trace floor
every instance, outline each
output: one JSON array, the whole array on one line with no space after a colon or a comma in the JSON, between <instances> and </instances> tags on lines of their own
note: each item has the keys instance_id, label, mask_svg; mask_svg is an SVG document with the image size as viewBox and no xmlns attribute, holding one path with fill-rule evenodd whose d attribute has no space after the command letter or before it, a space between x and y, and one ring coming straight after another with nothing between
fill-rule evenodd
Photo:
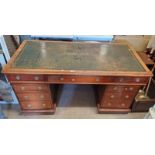
<instances>
[{"instance_id":1,"label":"floor","mask_svg":"<svg viewBox=\"0 0 155 155\"><path fill-rule=\"evenodd\" d=\"M57 104L56 113L53 115L21 115L19 112L19 106L17 105L3 105L2 108L4 113L7 118L14 119L143 119L146 114L147 113L138 113L118 114L98 114L97 111L94 93L93 91L93 87L89 85L61 85L58 91Z\"/></svg>"}]
</instances>

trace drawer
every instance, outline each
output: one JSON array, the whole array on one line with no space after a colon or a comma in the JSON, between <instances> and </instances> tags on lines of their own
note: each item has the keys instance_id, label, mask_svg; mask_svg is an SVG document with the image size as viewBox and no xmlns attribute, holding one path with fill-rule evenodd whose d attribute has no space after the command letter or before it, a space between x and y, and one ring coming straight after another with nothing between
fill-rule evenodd
<instances>
[{"instance_id":1,"label":"drawer","mask_svg":"<svg viewBox=\"0 0 155 155\"><path fill-rule=\"evenodd\" d=\"M28 91L48 91L49 90L49 86L45 84L12 84L12 85L14 89L17 93L19 92L20 93Z\"/></svg>"},{"instance_id":2,"label":"drawer","mask_svg":"<svg viewBox=\"0 0 155 155\"><path fill-rule=\"evenodd\" d=\"M129 108L131 105L133 101L135 96L136 96L136 92L132 93L131 92L115 93L108 92L104 93L104 94L101 100L100 101L101 107L106 108Z\"/></svg>"},{"instance_id":3,"label":"drawer","mask_svg":"<svg viewBox=\"0 0 155 155\"><path fill-rule=\"evenodd\" d=\"M53 107L53 105L51 101L29 101L31 102L26 101L22 101L21 103L20 101L20 105L23 110L31 110L29 109L33 110L37 110L52 109Z\"/></svg>"},{"instance_id":4,"label":"drawer","mask_svg":"<svg viewBox=\"0 0 155 155\"><path fill-rule=\"evenodd\" d=\"M132 104L133 100L128 100L124 101L126 100L116 99L118 100L105 100L101 103L101 107L104 108L113 108L111 109L115 108L126 109L130 108L131 104Z\"/></svg>"},{"instance_id":5,"label":"drawer","mask_svg":"<svg viewBox=\"0 0 155 155\"><path fill-rule=\"evenodd\" d=\"M44 81L45 80L45 76L43 75L30 75L24 74L26 75L21 74L23 75L9 75L7 76L10 81Z\"/></svg>"},{"instance_id":6,"label":"drawer","mask_svg":"<svg viewBox=\"0 0 155 155\"><path fill-rule=\"evenodd\" d=\"M107 76L104 77L100 76L48 76L48 82L55 83L108 83L112 82L112 78Z\"/></svg>"},{"instance_id":7,"label":"drawer","mask_svg":"<svg viewBox=\"0 0 155 155\"><path fill-rule=\"evenodd\" d=\"M124 86L114 85L112 86L108 86L106 87L106 91L111 92L137 92L140 88L140 86L131 85L129 86Z\"/></svg>"},{"instance_id":8,"label":"drawer","mask_svg":"<svg viewBox=\"0 0 155 155\"><path fill-rule=\"evenodd\" d=\"M49 75L51 76L48 76L48 82L55 83L97 83L95 84L100 83L138 83L136 84L141 83L146 84L148 80L148 78L140 77L120 77L104 76L77 76L79 75L75 76L69 76L65 75L59 76L52 75L54 76Z\"/></svg>"},{"instance_id":9,"label":"drawer","mask_svg":"<svg viewBox=\"0 0 155 155\"><path fill-rule=\"evenodd\" d=\"M116 101L117 99L126 100L124 101L128 100L132 100L136 95L136 93L125 92L121 93L112 93L108 92L110 93L107 92L105 93L104 94L104 95L102 99L103 100L112 100Z\"/></svg>"},{"instance_id":10,"label":"drawer","mask_svg":"<svg viewBox=\"0 0 155 155\"><path fill-rule=\"evenodd\" d=\"M37 93L39 92L33 92L35 93L30 92L32 93L17 93L18 99L21 101L26 101L41 100L51 100L51 95L49 93L41 92Z\"/></svg>"},{"instance_id":11,"label":"drawer","mask_svg":"<svg viewBox=\"0 0 155 155\"><path fill-rule=\"evenodd\" d=\"M120 83L147 83L148 79L149 78L141 77L113 77L113 82Z\"/></svg>"}]
</instances>

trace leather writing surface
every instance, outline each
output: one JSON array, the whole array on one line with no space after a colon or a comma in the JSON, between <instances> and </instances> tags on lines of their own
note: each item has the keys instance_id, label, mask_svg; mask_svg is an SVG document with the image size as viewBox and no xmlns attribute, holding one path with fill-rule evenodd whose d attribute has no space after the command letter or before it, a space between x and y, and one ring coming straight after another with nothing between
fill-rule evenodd
<instances>
[{"instance_id":1,"label":"leather writing surface","mask_svg":"<svg viewBox=\"0 0 155 155\"><path fill-rule=\"evenodd\" d=\"M129 50L127 45L103 43L87 43L89 42L81 43L73 42L69 43L57 42L49 42L43 41L37 42L29 41L22 50L18 57L16 59L12 66L14 68L38 69L64 70L87 70L92 71L90 70L97 71L130 71L141 72L145 71L144 69L138 61L132 54Z\"/></svg>"}]
</instances>

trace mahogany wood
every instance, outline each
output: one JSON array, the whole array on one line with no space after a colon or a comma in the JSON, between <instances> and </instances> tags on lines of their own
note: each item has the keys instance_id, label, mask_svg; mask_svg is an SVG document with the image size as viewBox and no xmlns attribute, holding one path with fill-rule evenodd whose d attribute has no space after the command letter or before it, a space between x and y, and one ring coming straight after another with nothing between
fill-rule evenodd
<instances>
[{"instance_id":1,"label":"mahogany wood","mask_svg":"<svg viewBox=\"0 0 155 155\"><path fill-rule=\"evenodd\" d=\"M143 71L126 71L122 70L118 72L114 65L110 71L102 70L86 70L80 69L64 70L48 69L44 66L39 68L28 68L20 67L22 68L12 67L15 62L19 57L22 52L22 50L28 46L29 41L24 41L17 50L6 66L4 67L3 72L7 76L15 91L20 102L22 112L27 113L53 113L55 110L54 100L53 99L54 97L53 90L51 94L50 85L51 84L93 84L100 85L98 92L98 109L99 113L103 112L104 113L126 113L131 111L132 101L140 87L146 85L149 79L152 75L151 71L147 67L131 45L126 42L120 42L118 41L110 43L91 43L97 48L99 47L96 45L126 45L129 50L128 51L143 69ZM43 44L39 46L42 50L41 54L43 59L45 55L45 42L51 43L63 44L76 46L79 42L67 42L35 41L31 41L33 43L42 42ZM86 43L81 41L78 50ZM38 65L46 63L39 61ZM75 59L80 59L76 54ZM105 51L101 51L103 56ZM24 96L28 96L29 99L25 98ZM105 88L101 85L107 85ZM34 62L29 62L31 63L36 65ZM43 93L44 97L40 97ZM117 65L120 62L116 62ZM113 63L112 61L108 64ZM114 97L111 98L112 94ZM69 54L74 54L73 52ZM99 49L103 47L101 46ZM93 54L95 55L95 51ZM115 86L117 89L115 90ZM115 61L114 59L111 60ZM124 97L129 96L126 98ZM112 69L115 68L115 70Z\"/></svg>"}]
</instances>

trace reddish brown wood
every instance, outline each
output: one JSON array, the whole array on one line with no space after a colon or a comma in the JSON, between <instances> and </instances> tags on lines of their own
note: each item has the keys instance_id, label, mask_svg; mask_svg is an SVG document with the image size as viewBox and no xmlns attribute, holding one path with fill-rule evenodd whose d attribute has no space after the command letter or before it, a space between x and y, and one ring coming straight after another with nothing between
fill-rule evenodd
<instances>
[{"instance_id":1,"label":"reddish brown wood","mask_svg":"<svg viewBox=\"0 0 155 155\"><path fill-rule=\"evenodd\" d=\"M34 101L22 101L20 102L21 106L22 109L27 110L43 110L44 108L44 110L48 109L52 109L53 107L52 102L50 100L40 101L42 100L38 100Z\"/></svg>"},{"instance_id":2,"label":"reddish brown wood","mask_svg":"<svg viewBox=\"0 0 155 155\"><path fill-rule=\"evenodd\" d=\"M97 105L98 113L105 114L112 114L110 113L115 114L115 113L118 114L125 114L131 112L131 109L121 109L123 108L119 109L115 109L103 108L100 107L100 104Z\"/></svg>"},{"instance_id":3,"label":"reddish brown wood","mask_svg":"<svg viewBox=\"0 0 155 155\"><path fill-rule=\"evenodd\" d=\"M41 75L31 75L17 74L13 75L15 74L11 75L9 75L7 76L10 81L45 81L45 76Z\"/></svg>"},{"instance_id":4,"label":"reddish brown wood","mask_svg":"<svg viewBox=\"0 0 155 155\"><path fill-rule=\"evenodd\" d=\"M98 89L98 111L106 113L110 112L111 113L126 113L130 111L130 107L133 99L140 87L147 84L148 80L152 75L151 71L149 70L136 52L132 47L132 46L126 43L119 42L115 43L109 43L112 44L126 44L129 48L131 53L135 59L137 59L140 64L144 69L144 72L112 71L105 71L99 70L101 71L79 70L53 70L41 68L37 69L12 68L12 64L14 63L21 51L26 45L27 41L24 41L11 59L8 63L4 68L3 71L7 76L13 87L19 99L22 110L25 113L54 113L55 109L53 98L53 93L51 94L49 84L87 84L108 85L105 89L101 86L99 87L102 89ZM40 98L42 92L45 96L46 100ZM24 97L24 95L28 95L30 103ZM113 99L111 99L112 94L118 97ZM123 98L128 94L129 98ZM71 44L71 42L64 42L67 44ZM38 87L43 87L40 91ZM118 90L113 88L117 86ZM111 105L108 104L110 101ZM134 89L129 89L132 87ZM28 105L31 104L31 106Z\"/></svg>"},{"instance_id":5,"label":"reddish brown wood","mask_svg":"<svg viewBox=\"0 0 155 155\"><path fill-rule=\"evenodd\" d=\"M32 92L34 93L30 92L27 92L23 93L17 93L17 95L20 101L28 101L41 100L39 101L46 100L51 100L51 95L47 92Z\"/></svg>"},{"instance_id":6,"label":"reddish brown wood","mask_svg":"<svg viewBox=\"0 0 155 155\"><path fill-rule=\"evenodd\" d=\"M21 114L24 115L22 114L27 115L34 115L38 114L43 115L41 114L46 115L54 114L56 110L56 104L53 104L53 108L51 109L43 109L39 110L33 109L34 110L28 109L29 110L21 109L20 114Z\"/></svg>"},{"instance_id":7,"label":"reddish brown wood","mask_svg":"<svg viewBox=\"0 0 155 155\"><path fill-rule=\"evenodd\" d=\"M125 86L127 85L122 86L116 85L112 85L114 86L109 86L103 87L105 86L100 86L98 91L99 95L98 94L99 98L98 103L100 106L97 108L106 109L127 109L129 110L136 95L140 87L141 86Z\"/></svg>"},{"instance_id":8,"label":"reddish brown wood","mask_svg":"<svg viewBox=\"0 0 155 155\"><path fill-rule=\"evenodd\" d=\"M48 89L49 89L47 84L12 84L12 85L14 89L17 93L27 92L34 91L45 91L43 92L48 91Z\"/></svg>"}]
</instances>

